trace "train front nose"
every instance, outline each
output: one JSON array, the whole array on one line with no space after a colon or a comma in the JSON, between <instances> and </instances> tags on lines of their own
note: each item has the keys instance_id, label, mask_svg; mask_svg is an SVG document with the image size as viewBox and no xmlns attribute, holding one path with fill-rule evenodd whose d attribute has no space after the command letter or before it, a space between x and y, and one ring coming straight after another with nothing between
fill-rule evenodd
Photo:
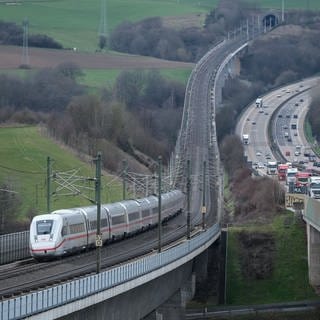
<instances>
[{"instance_id":1,"label":"train front nose","mask_svg":"<svg viewBox=\"0 0 320 320\"><path fill-rule=\"evenodd\" d=\"M31 254L36 257L54 256L56 252L56 245L52 235L39 235L34 237L33 242L31 248Z\"/></svg>"}]
</instances>

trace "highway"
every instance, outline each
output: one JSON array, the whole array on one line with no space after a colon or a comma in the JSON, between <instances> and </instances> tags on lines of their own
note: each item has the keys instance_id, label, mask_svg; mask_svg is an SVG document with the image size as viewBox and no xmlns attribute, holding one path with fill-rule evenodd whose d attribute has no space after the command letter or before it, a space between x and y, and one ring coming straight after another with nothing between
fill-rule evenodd
<instances>
[{"instance_id":1,"label":"highway","mask_svg":"<svg viewBox=\"0 0 320 320\"><path fill-rule=\"evenodd\" d=\"M304 135L303 126L308 106L310 102L310 89L317 84L318 78L311 78L301 82L289 85L275 90L263 96L263 108L257 108L255 102L251 103L242 115L236 128L236 132L241 138L243 134L249 134L249 145L244 145L247 158L261 174L266 174L266 163L269 161L286 161L294 163L305 162L306 167L312 165L303 155L303 150L308 144ZM297 145L303 146L302 151L300 155L295 155ZM275 145L279 149L279 153L274 152ZM269 125L271 122L271 134L269 134ZM292 129L292 124L296 124L296 129Z\"/></svg>"}]
</instances>

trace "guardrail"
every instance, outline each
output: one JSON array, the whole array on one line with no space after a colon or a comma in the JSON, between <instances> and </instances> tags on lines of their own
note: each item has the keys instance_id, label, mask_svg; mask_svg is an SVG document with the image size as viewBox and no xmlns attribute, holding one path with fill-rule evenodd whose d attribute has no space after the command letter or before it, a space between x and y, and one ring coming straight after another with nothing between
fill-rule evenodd
<instances>
[{"instance_id":1,"label":"guardrail","mask_svg":"<svg viewBox=\"0 0 320 320\"><path fill-rule=\"evenodd\" d=\"M158 270L180 259L185 258L193 252L202 247L204 251L220 234L220 224L216 224L191 240L187 240L183 243L169 250L139 259L139 260L116 267L98 274L75 280L49 288L0 302L0 320L11 320L22 319L29 316L46 311L101 292L113 288L131 280L136 279L153 271ZM181 265L194 258L192 257L180 264ZM142 285L139 281L137 285ZM117 294L122 293L118 290Z\"/></svg>"}]
</instances>

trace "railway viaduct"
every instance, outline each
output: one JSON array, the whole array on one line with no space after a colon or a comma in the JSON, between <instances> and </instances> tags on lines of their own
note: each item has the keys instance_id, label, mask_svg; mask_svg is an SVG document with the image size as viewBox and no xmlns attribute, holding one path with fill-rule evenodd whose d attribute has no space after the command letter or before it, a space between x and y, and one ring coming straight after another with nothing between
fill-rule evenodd
<instances>
[{"instance_id":1,"label":"railway viaduct","mask_svg":"<svg viewBox=\"0 0 320 320\"><path fill-rule=\"evenodd\" d=\"M223 41L213 48L198 62L189 79L185 96L185 102L181 127L175 150L171 159L175 174L174 187L184 190L188 183L187 178L189 168L193 175L200 177L202 173L205 178L205 187L201 188L200 182L195 181L186 191L191 195L190 211L201 220L203 213L206 217L206 227L195 229L193 235L166 250L143 257L97 274L7 300L0 302L0 315L3 320L28 318L26 319L127 319L138 320L148 316L148 319L156 318L161 311L158 307L176 292L175 298L183 303L194 290L193 270L197 270L198 277L204 276L207 257L207 249L220 238L221 232L220 222L222 213L223 191L223 184L215 126L215 111L218 106L223 82L236 68L237 55L246 47L250 37L247 31L237 37ZM273 19L269 15L269 22Z\"/></svg>"},{"instance_id":2,"label":"railway viaduct","mask_svg":"<svg viewBox=\"0 0 320 320\"><path fill-rule=\"evenodd\" d=\"M191 214L199 220L193 224L201 226L202 216L206 215L206 225L193 229L192 233L178 243L160 252L156 252L138 259L90 276L0 302L0 314L2 320L29 318L33 319L126 319L139 320L149 314L149 320L156 316L155 310L177 291L179 293L175 297L184 301L187 292L193 292L192 274L196 270L199 277L204 276L207 257L207 250L221 235L220 219L222 214L223 184L215 127L216 94L222 88L216 85L228 75L236 56L246 45L248 38L244 37L223 41L213 48L198 62L189 79L186 92L183 116L180 132L172 159L175 175L173 182L174 187L186 191L191 197L189 208ZM197 177L205 176L203 186L199 179L195 179L192 184L186 178L188 168ZM189 189L185 190L185 185L189 185Z\"/></svg>"}]
</instances>

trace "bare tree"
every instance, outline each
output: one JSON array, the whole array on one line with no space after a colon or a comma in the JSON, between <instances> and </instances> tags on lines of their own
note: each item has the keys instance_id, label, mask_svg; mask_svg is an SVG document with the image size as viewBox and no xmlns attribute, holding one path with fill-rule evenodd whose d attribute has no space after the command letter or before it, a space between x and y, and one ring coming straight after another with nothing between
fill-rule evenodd
<instances>
[{"instance_id":1,"label":"bare tree","mask_svg":"<svg viewBox=\"0 0 320 320\"><path fill-rule=\"evenodd\" d=\"M5 233L6 228L9 224L10 222L14 221L17 215L17 210L21 203L21 201L20 197L17 192L13 190L12 186L8 183L2 183L0 186L0 233Z\"/></svg>"}]
</instances>

